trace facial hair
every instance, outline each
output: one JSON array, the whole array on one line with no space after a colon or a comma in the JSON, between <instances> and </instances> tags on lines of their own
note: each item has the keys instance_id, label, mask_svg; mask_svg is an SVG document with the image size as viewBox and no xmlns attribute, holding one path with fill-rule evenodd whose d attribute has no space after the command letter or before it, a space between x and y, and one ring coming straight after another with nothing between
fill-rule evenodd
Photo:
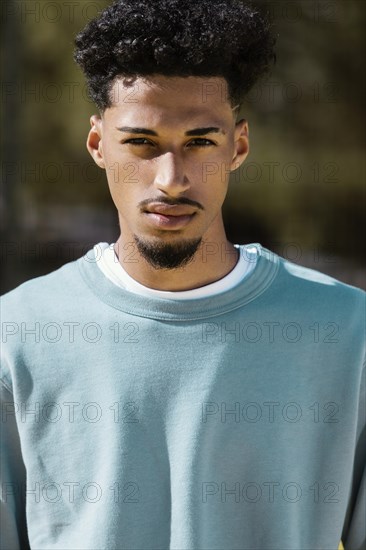
<instances>
[{"instance_id":1,"label":"facial hair","mask_svg":"<svg viewBox=\"0 0 366 550\"><path fill-rule=\"evenodd\" d=\"M134 239L138 250L141 255L150 265L156 269L176 269L184 266L192 260L200 245L202 240L202 237L195 239L188 239L173 243L151 241L141 238L134 234Z\"/></svg>"}]
</instances>

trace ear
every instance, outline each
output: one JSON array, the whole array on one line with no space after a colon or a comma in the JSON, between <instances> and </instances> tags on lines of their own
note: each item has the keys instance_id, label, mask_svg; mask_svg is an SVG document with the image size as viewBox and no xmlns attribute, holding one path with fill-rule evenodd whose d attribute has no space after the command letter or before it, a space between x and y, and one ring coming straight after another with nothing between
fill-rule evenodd
<instances>
[{"instance_id":1,"label":"ear","mask_svg":"<svg viewBox=\"0 0 366 550\"><path fill-rule=\"evenodd\" d=\"M235 141L235 149L233 158L231 164L231 171L239 168L249 154L249 133L248 122L244 119L243 119L236 123L234 139Z\"/></svg>"},{"instance_id":2,"label":"ear","mask_svg":"<svg viewBox=\"0 0 366 550\"><path fill-rule=\"evenodd\" d=\"M86 143L86 146L90 154L96 163L100 168L105 169L105 163L102 144L102 131L101 126L102 122L100 117L97 115L92 115L90 119L91 129L89 132Z\"/></svg>"}]
</instances>

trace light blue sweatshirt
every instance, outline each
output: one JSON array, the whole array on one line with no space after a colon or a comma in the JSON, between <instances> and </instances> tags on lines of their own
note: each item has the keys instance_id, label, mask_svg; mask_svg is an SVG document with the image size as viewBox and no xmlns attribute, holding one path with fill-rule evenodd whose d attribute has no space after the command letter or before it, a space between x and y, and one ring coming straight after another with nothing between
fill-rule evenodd
<instances>
[{"instance_id":1,"label":"light blue sweatshirt","mask_svg":"<svg viewBox=\"0 0 366 550\"><path fill-rule=\"evenodd\" d=\"M215 296L184 301L141 296L118 287L103 274L93 258L93 250L45 276L30 280L1 297L2 338L1 343L2 438L1 457L1 549L49 549L294 550L336 550L342 538L345 550L365 550L366 483L365 356L365 292L319 272L296 265L256 243L259 253L255 268L239 284Z\"/></svg>"}]
</instances>

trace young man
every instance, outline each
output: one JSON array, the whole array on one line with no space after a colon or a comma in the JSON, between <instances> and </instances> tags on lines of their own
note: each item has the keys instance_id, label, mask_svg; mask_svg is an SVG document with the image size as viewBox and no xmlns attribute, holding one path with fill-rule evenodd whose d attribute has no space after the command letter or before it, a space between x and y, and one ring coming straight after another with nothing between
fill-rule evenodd
<instances>
[{"instance_id":1,"label":"young man","mask_svg":"<svg viewBox=\"0 0 366 550\"><path fill-rule=\"evenodd\" d=\"M236 121L237 106L257 79L267 70L273 57L274 38L268 22L246 3L228 0L119 0L107 8L77 36L75 58L85 73L100 115L93 115L86 146L98 166L105 170L111 195L118 212L121 233L116 243L98 243L84 256L47 275L26 282L2 297L2 509L1 549L176 549L337 550L341 537L346 550L365 549L365 401L364 292L321 273L289 262L257 243L234 245L227 240L221 212L230 173L244 162L249 150L248 125L244 119Z\"/></svg>"}]
</instances>

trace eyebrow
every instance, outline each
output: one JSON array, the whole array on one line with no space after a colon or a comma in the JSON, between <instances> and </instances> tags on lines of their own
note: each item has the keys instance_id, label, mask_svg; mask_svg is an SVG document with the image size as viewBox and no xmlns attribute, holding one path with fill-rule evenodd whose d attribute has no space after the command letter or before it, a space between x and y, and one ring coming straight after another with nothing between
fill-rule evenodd
<instances>
[{"instance_id":1,"label":"eyebrow","mask_svg":"<svg viewBox=\"0 0 366 550\"><path fill-rule=\"evenodd\" d=\"M196 136L205 135L211 133L220 133L225 135L227 133L219 127L206 127L204 128L196 128L185 132L185 136ZM133 127L116 127L116 129L122 132L132 133L137 134L142 134L154 136L159 136L156 132L150 129L145 128Z\"/></svg>"}]
</instances>

